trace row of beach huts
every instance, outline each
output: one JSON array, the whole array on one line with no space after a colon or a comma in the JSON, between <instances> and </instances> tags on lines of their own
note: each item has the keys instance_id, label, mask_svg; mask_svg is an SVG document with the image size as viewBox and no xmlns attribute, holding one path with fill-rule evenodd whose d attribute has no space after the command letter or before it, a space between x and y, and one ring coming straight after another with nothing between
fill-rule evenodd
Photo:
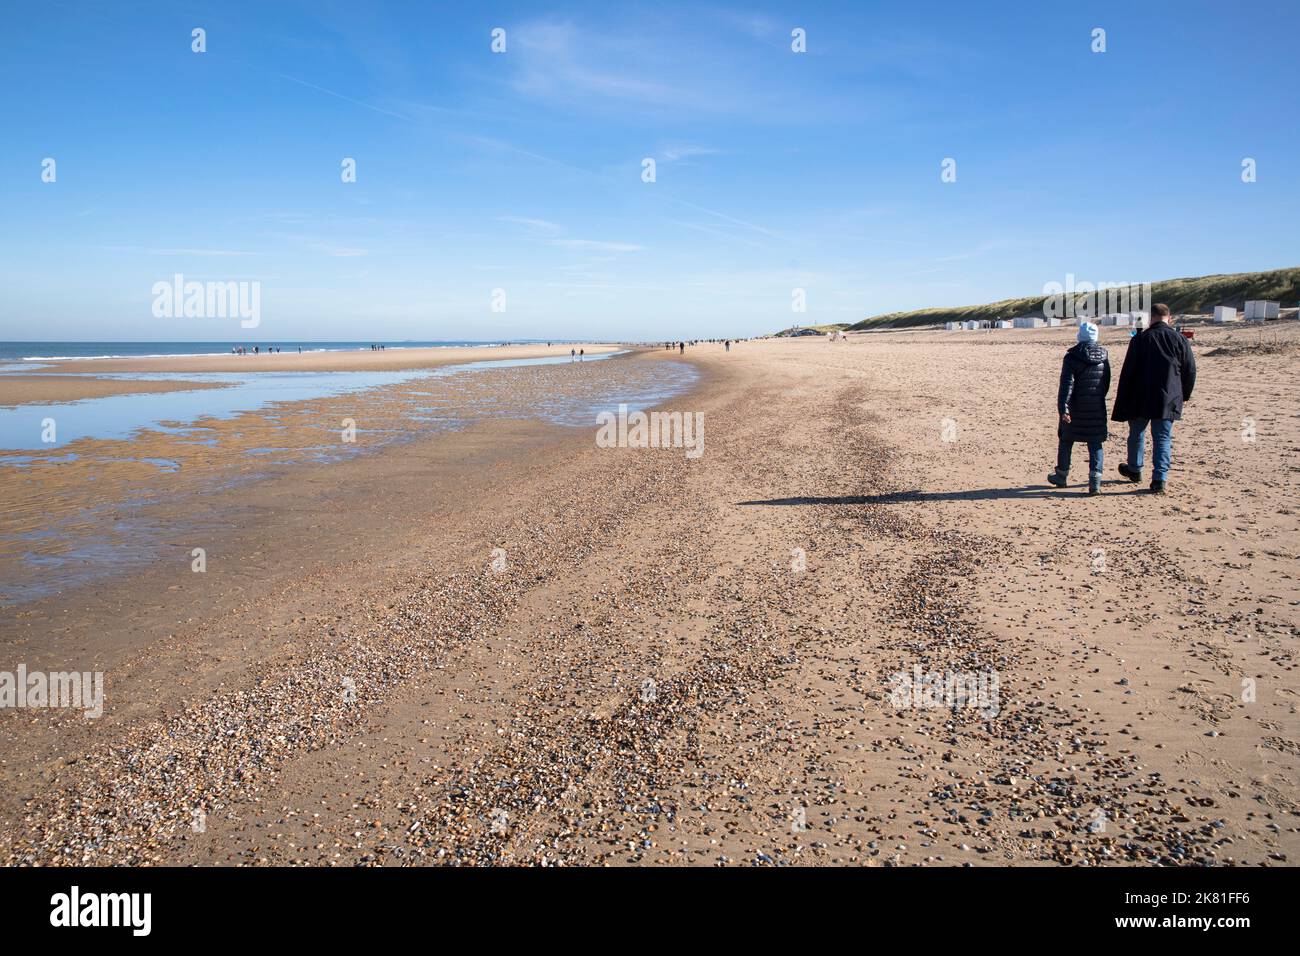
<instances>
[{"instance_id":1,"label":"row of beach huts","mask_svg":"<svg viewBox=\"0 0 1300 956\"><path fill-rule=\"evenodd\" d=\"M952 321L945 323L945 331L1024 328L1044 328L1078 324L1078 317L1065 319L1033 316L1023 316L1010 319ZM1095 321L1098 326L1111 326L1145 328L1149 323L1149 311L1134 311L1108 314L1097 317ZM1262 321L1279 318L1281 303L1261 300L1245 301L1244 318L1251 321ZM1219 306L1214 309L1213 322L1219 324L1241 321L1241 317L1235 307Z\"/></svg>"},{"instance_id":2,"label":"row of beach huts","mask_svg":"<svg viewBox=\"0 0 1300 956\"><path fill-rule=\"evenodd\" d=\"M949 331L1022 328L1043 328L1077 324L1078 318L1059 319L1030 316L1024 316L1011 319L954 321L945 323L945 329ZM1144 312L1106 314L1096 319L1097 325L1110 326L1126 326L1133 325L1145 327L1149 319L1149 314Z\"/></svg>"},{"instance_id":3,"label":"row of beach huts","mask_svg":"<svg viewBox=\"0 0 1300 956\"><path fill-rule=\"evenodd\" d=\"M1249 321L1261 321L1280 318L1280 302L1260 300L1249 300L1244 303L1244 318ZM1225 306L1217 306L1214 311L1213 321L1220 324L1241 321L1236 308Z\"/></svg>"}]
</instances>

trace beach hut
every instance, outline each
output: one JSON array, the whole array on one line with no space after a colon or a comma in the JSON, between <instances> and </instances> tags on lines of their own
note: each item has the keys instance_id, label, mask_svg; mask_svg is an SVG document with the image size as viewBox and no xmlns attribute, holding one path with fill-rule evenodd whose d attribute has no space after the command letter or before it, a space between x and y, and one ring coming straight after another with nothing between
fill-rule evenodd
<instances>
[{"instance_id":1,"label":"beach hut","mask_svg":"<svg viewBox=\"0 0 1300 956\"><path fill-rule=\"evenodd\" d=\"M1063 324L1061 319L1057 318L1051 318L1047 320L1047 325L1050 327L1059 327Z\"/></svg>"},{"instance_id":2,"label":"beach hut","mask_svg":"<svg viewBox=\"0 0 1300 956\"><path fill-rule=\"evenodd\" d=\"M982 326L979 320L968 320L963 323L963 328L966 330L977 330Z\"/></svg>"},{"instance_id":3,"label":"beach hut","mask_svg":"<svg viewBox=\"0 0 1300 956\"><path fill-rule=\"evenodd\" d=\"M1213 323L1221 324L1239 321L1237 311L1234 307L1218 306L1214 308Z\"/></svg>"},{"instance_id":4,"label":"beach hut","mask_svg":"<svg viewBox=\"0 0 1300 956\"><path fill-rule=\"evenodd\" d=\"M1249 300L1245 302L1244 311L1246 320L1263 320L1279 317L1280 303L1263 300Z\"/></svg>"},{"instance_id":5,"label":"beach hut","mask_svg":"<svg viewBox=\"0 0 1300 956\"><path fill-rule=\"evenodd\" d=\"M1132 320L1128 313L1117 313L1101 316L1098 321L1098 325L1103 326L1128 326Z\"/></svg>"},{"instance_id":6,"label":"beach hut","mask_svg":"<svg viewBox=\"0 0 1300 956\"><path fill-rule=\"evenodd\" d=\"M1046 323L1044 319L1030 316L1013 318L1013 327L1018 328L1036 328L1045 327Z\"/></svg>"},{"instance_id":7,"label":"beach hut","mask_svg":"<svg viewBox=\"0 0 1300 956\"><path fill-rule=\"evenodd\" d=\"M1008 320L998 320L995 324L994 328L1001 329L1008 329L1013 327L1013 323Z\"/></svg>"},{"instance_id":8,"label":"beach hut","mask_svg":"<svg viewBox=\"0 0 1300 956\"><path fill-rule=\"evenodd\" d=\"M962 329L962 323L955 321L945 322L945 331L956 331Z\"/></svg>"}]
</instances>

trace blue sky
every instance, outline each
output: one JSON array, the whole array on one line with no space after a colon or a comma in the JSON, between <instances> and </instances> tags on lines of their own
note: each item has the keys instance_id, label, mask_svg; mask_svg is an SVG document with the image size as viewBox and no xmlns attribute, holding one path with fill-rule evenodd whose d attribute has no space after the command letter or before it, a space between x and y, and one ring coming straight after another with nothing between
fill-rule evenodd
<instances>
[{"instance_id":1,"label":"blue sky","mask_svg":"<svg viewBox=\"0 0 1300 956\"><path fill-rule=\"evenodd\" d=\"M1133 281L1300 265L1299 5L1190 2L702 4L547 3L6 3L0 19L0 339L203 340L670 338L760 334L796 323L851 321L893 309L965 304L1036 292L1052 280ZM178 272L190 280L261 282L261 327L245 333L232 318L156 319L151 286ZM807 313L791 313L792 289L806 289ZM343 158L357 160L357 182L340 182ZM207 30L207 52L191 52L192 28ZM491 52L491 30L506 29L506 53ZM791 52L793 28L806 30L807 53ZM1093 28L1106 29L1106 53L1091 52ZM940 182L942 160L956 159L956 182ZM1256 160L1257 182L1240 181L1244 157ZM43 158L56 159L57 181L41 182ZM643 158L656 159L656 182L642 182ZM505 312L491 311L493 289L505 289Z\"/></svg>"}]
</instances>

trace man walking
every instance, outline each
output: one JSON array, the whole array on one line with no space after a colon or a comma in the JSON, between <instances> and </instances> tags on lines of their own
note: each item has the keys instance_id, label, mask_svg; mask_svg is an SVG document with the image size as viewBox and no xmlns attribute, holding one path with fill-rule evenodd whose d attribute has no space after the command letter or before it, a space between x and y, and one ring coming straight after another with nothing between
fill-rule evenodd
<instances>
[{"instance_id":1,"label":"man walking","mask_svg":"<svg viewBox=\"0 0 1300 956\"><path fill-rule=\"evenodd\" d=\"M1170 324L1170 310L1166 304L1155 304L1151 310L1151 328L1139 332L1131 339L1120 376L1112 419L1129 423L1128 461L1119 465L1119 472L1131 482L1140 482L1145 454L1145 433L1149 424L1152 436L1152 470L1151 493L1164 493L1171 460L1173 423L1180 419L1185 402L1190 401L1196 378L1196 366L1190 342Z\"/></svg>"}]
</instances>

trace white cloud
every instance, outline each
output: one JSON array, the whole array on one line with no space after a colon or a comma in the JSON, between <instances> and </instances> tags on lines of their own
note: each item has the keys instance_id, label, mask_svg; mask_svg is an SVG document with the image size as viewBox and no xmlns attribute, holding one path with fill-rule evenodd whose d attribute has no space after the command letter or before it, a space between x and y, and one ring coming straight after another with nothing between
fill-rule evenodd
<instances>
[{"instance_id":1,"label":"white cloud","mask_svg":"<svg viewBox=\"0 0 1300 956\"><path fill-rule=\"evenodd\" d=\"M246 251L203 248L180 247L176 248L150 248L134 246L111 245L100 247L106 251L148 255L165 256L227 257L259 256L261 253Z\"/></svg>"},{"instance_id":2,"label":"white cloud","mask_svg":"<svg viewBox=\"0 0 1300 956\"><path fill-rule=\"evenodd\" d=\"M715 155L721 155L725 151L711 147L689 144L665 147L661 153L661 162L674 162L696 156Z\"/></svg>"},{"instance_id":3,"label":"white cloud","mask_svg":"<svg viewBox=\"0 0 1300 956\"><path fill-rule=\"evenodd\" d=\"M623 253L641 251L645 248L639 244L570 238L558 239L547 240L550 245L573 249L598 252L606 252Z\"/></svg>"},{"instance_id":4,"label":"white cloud","mask_svg":"<svg viewBox=\"0 0 1300 956\"><path fill-rule=\"evenodd\" d=\"M498 216L497 221L510 223L525 226L536 232L543 233L556 234L565 232L564 227L556 223L543 219L512 216Z\"/></svg>"}]
</instances>

